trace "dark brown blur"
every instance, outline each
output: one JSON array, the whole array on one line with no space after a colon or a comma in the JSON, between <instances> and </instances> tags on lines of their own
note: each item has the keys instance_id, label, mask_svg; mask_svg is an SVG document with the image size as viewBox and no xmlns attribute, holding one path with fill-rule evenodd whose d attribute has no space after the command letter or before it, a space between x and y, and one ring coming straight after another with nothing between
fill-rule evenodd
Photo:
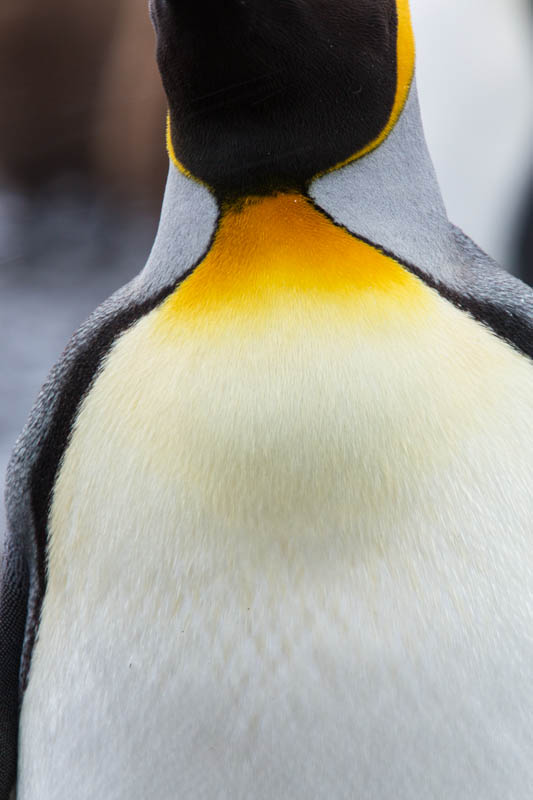
<instances>
[{"instance_id":1,"label":"dark brown blur","mask_svg":"<svg viewBox=\"0 0 533 800\"><path fill-rule=\"evenodd\" d=\"M146 0L15 0L0 7L0 170L3 182L31 191L41 187L61 173L77 173L96 187L104 187L122 205L134 204L136 208L156 213L159 207L167 165L164 143L165 102L154 58L154 36L149 19Z\"/></svg>"}]
</instances>

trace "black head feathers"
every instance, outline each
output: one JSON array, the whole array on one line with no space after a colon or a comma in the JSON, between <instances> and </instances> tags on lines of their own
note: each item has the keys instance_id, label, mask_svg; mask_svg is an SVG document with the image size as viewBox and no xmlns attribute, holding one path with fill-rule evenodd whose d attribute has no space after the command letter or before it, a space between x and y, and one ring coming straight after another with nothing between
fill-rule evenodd
<instances>
[{"instance_id":1,"label":"black head feathers","mask_svg":"<svg viewBox=\"0 0 533 800\"><path fill-rule=\"evenodd\" d=\"M397 106L401 73L399 60L402 26L410 28L407 0L152 0L152 14L158 37L158 61L169 103L171 143L175 158L182 166L224 198L304 188L312 178L372 146L386 130Z\"/></svg>"}]
</instances>

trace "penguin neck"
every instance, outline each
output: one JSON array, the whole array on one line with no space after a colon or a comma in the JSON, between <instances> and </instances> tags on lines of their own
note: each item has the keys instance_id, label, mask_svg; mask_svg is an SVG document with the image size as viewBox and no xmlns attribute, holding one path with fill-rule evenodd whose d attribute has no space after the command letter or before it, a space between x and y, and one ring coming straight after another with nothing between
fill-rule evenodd
<instances>
[{"instance_id":1,"label":"penguin neck","mask_svg":"<svg viewBox=\"0 0 533 800\"><path fill-rule=\"evenodd\" d=\"M449 221L424 134L415 80L413 81L407 101L395 127L380 147L359 160L315 180L311 186L309 194L315 203L354 235L359 236L422 270L437 280L445 279L451 264L457 261L456 244L452 226Z\"/></svg>"},{"instance_id":2,"label":"penguin neck","mask_svg":"<svg viewBox=\"0 0 533 800\"><path fill-rule=\"evenodd\" d=\"M348 231L395 255L398 259L413 264L439 280L444 279L446 271L455 260L454 254L455 242L424 136L416 89L414 81L406 104L395 127L380 147L362 158L314 180L310 185L308 194L315 205ZM161 288L176 282L205 256L215 233L228 209L219 203L207 187L179 170L171 161L159 228L153 250L143 275Z\"/></svg>"}]
</instances>

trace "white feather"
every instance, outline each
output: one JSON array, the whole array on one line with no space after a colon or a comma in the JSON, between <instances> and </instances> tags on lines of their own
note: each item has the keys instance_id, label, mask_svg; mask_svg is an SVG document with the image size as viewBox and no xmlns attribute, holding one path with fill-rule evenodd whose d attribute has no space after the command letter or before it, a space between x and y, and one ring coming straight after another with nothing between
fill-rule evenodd
<instances>
[{"instance_id":1,"label":"white feather","mask_svg":"<svg viewBox=\"0 0 533 800\"><path fill-rule=\"evenodd\" d=\"M363 321L338 315L326 303L282 314L265 334L244 336L237 320L213 336L160 335L156 309L117 342L82 408L56 487L52 514L48 588L22 719L19 800L250 800L351 800L356 797L377 800L525 800L533 781L532 702L533 494L533 370L529 361L429 290L428 311L417 323L399 313L371 337Z\"/></svg>"}]
</instances>

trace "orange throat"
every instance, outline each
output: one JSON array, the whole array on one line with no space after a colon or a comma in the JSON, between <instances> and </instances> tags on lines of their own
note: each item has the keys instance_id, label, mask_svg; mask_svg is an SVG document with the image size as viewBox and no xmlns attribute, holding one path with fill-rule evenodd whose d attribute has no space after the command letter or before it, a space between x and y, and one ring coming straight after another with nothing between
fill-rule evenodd
<instances>
[{"instance_id":1,"label":"orange throat","mask_svg":"<svg viewBox=\"0 0 533 800\"><path fill-rule=\"evenodd\" d=\"M372 315L387 319L387 309L409 313L420 310L427 302L428 290L422 283L393 259L335 224L306 198L298 194L282 194L270 197L245 199L242 205L224 208L211 249L195 270L162 306L159 320L164 327L174 324L178 318L191 321L214 316L265 319L285 308L295 311L304 307L333 304L337 310L364 316Z\"/></svg>"}]
</instances>

